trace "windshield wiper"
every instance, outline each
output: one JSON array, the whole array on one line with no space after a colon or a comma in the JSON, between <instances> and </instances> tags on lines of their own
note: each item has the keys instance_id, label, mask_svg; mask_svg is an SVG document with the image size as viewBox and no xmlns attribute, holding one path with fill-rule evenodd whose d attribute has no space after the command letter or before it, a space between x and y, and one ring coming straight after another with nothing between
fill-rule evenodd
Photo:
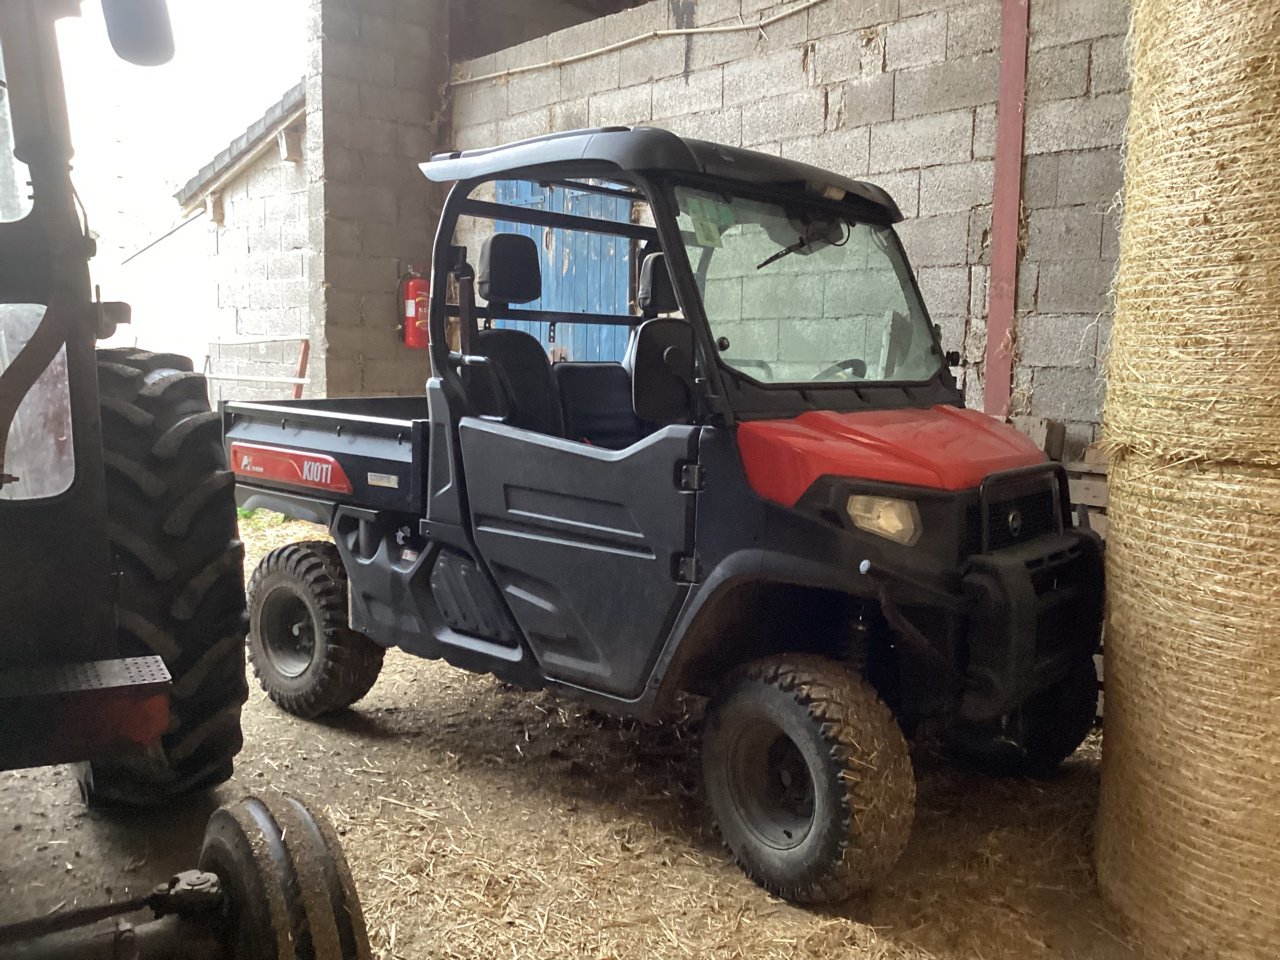
<instances>
[{"instance_id":1,"label":"windshield wiper","mask_svg":"<svg viewBox=\"0 0 1280 960\"><path fill-rule=\"evenodd\" d=\"M781 249L755 267L759 270L787 256L797 252L809 245L808 238L801 236L797 241L790 245Z\"/></svg>"}]
</instances>

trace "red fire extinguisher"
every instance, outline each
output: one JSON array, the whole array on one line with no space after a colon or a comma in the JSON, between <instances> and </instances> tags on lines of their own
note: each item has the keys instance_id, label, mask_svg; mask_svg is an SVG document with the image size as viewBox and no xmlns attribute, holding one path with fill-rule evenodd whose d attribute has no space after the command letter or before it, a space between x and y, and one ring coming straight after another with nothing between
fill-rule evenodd
<instances>
[{"instance_id":1,"label":"red fire extinguisher","mask_svg":"<svg viewBox=\"0 0 1280 960\"><path fill-rule=\"evenodd\" d=\"M428 324L429 290L429 281L411 268L400 280L401 327L405 346L412 349L427 349L430 345Z\"/></svg>"}]
</instances>

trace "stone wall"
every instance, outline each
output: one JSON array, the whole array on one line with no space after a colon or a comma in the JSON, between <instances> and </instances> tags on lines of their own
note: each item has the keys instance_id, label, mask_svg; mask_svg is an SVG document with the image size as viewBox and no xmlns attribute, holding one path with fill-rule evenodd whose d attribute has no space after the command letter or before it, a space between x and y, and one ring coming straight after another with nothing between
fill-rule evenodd
<instances>
[{"instance_id":1,"label":"stone wall","mask_svg":"<svg viewBox=\"0 0 1280 960\"><path fill-rule=\"evenodd\" d=\"M908 219L899 227L935 322L941 324L946 348L960 350L968 365L960 371L971 406L982 407L1000 14L998 0L830 0L761 29L661 38L573 63L454 89L453 147L477 147L587 125L652 124L686 135L782 154L879 183L892 193ZM1098 356L1109 331L1108 292L1115 259L1118 216L1112 202L1120 183L1119 149L1127 107L1123 49L1128 10L1126 0L1045 0L1032 4L1024 181L1025 245L1019 287L1014 410L1066 420L1074 448L1093 440L1103 393ZM456 66L465 75L476 76L592 51L650 31L747 23L802 5L764 0L655 0L644 6L592 21Z\"/></svg>"},{"instance_id":2,"label":"stone wall","mask_svg":"<svg viewBox=\"0 0 1280 960\"><path fill-rule=\"evenodd\" d=\"M264 377L295 377L301 342L271 339L309 335L309 292L307 243L308 197L307 174L303 164L282 162L273 144L245 172L221 190L223 217L221 224L197 225L184 229L206 231L209 256L203 263L212 276L216 304L201 317L201 323L216 332L218 342L208 345L212 374ZM212 400L275 398L292 395L291 385L215 380L209 384ZM236 343L245 340L272 340L266 343Z\"/></svg>"},{"instance_id":3,"label":"stone wall","mask_svg":"<svg viewBox=\"0 0 1280 960\"><path fill-rule=\"evenodd\" d=\"M407 267L428 265L440 200L416 166L434 151L436 127L442 117L448 66L448 4L443 0L311 0L312 59L307 82L310 289L315 390L329 396L421 393L429 370L425 352L405 350L396 331L398 279Z\"/></svg>"}]
</instances>

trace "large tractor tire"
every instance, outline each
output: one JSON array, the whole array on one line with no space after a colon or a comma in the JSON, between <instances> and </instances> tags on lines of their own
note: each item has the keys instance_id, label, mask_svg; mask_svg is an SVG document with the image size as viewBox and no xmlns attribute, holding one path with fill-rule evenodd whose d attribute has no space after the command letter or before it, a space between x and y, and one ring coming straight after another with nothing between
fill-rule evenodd
<instances>
[{"instance_id":1,"label":"large tractor tire","mask_svg":"<svg viewBox=\"0 0 1280 960\"><path fill-rule=\"evenodd\" d=\"M325 541L304 541L280 547L268 554L254 571L248 588L250 617L249 659L263 689L276 704L293 715L308 719L341 710L362 699L371 690L382 668L385 650L364 635L349 628L348 581L337 546Z\"/></svg>"},{"instance_id":2,"label":"large tractor tire","mask_svg":"<svg viewBox=\"0 0 1280 960\"><path fill-rule=\"evenodd\" d=\"M159 749L133 762L95 761L80 767L81 784L88 802L137 806L153 805L227 781L242 743L240 715L247 693L243 650L247 623L243 573L243 546L238 537L232 474L226 469L218 414L210 410L206 382L185 357L126 349L103 349L98 356L109 536L117 572L117 620L120 656L161 656L172 678L170 725Z\"/></svg>"},{"instance_id":3,"label":"large tractor tire","mask_svg":"<svg viewBox=\"0 0 1280 960\"><path fill-rule=\"evenodd\" d=\"M906 847L915 815L915 780L907 744L890 710L861 676L837 662L813 655L782 655L755 661L734 672L708 705L703 746L703 774L707 798L723 839L746 874L775 895L797 903L831 903L873 887L885 878Z\"/></svg>"}]
</instances>

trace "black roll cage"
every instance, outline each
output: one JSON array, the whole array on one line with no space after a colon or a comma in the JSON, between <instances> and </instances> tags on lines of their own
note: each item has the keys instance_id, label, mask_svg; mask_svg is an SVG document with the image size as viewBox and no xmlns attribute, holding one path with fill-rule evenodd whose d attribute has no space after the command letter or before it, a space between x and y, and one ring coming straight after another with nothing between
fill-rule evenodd
<instances>
[{"instance_id":1,"label":"black roll cage","mask_svg":"<svg viewBox=\"0 0 1280 960\"><path fill-rule=\"evenodd\" d=\"M465 216L616 236L647 243L658 242L667 255L673 284L694 332L703 405L715 421L726 424L744 420L793 417L810 410L850 411L947 405L962 406L964 401L946 364L928 381L909 383L817 383L810 385L764 383L726 365L718 355L677 218L673 187L676 182L700 189L778 202L823 207L852 220L890 226L902 216L885 193L883 203L870 187L836 201L810 191L810 181L775 184L741 180L677 166L675 170L636 170L603 160L553 160L542 166L504 168L497 162L501 154L539 147L541 140L478 152L481 163L465 161L466 154L445 155L422 167L435 180L450 169L484 168L480 175L455 182L443 206L435 243L429 321L433 369L464 405L466 394L456 367L461 357L448 350L447 319L460 316L460 306L448 303L448 279L460 265L461 251L453 242L459 219ZM519 180L648 202L657 226L619 222L474 199L475 189L501 180ZM503 308L502 319L563 323L592 323L636 326L640 316ZM919 287L904 250L894 234L905 278L923 306ZM476 305L474 319L493 319L489 307ZM926 321L940 358L943 350L926 312ZM551 145L571 135L555 135L545 139ZM619 187L584 182L591 179L607 180ZM732 152L755 157L748 150ZM648 135L659 131L631 131Z\"/></svg>"}]
</instances>

